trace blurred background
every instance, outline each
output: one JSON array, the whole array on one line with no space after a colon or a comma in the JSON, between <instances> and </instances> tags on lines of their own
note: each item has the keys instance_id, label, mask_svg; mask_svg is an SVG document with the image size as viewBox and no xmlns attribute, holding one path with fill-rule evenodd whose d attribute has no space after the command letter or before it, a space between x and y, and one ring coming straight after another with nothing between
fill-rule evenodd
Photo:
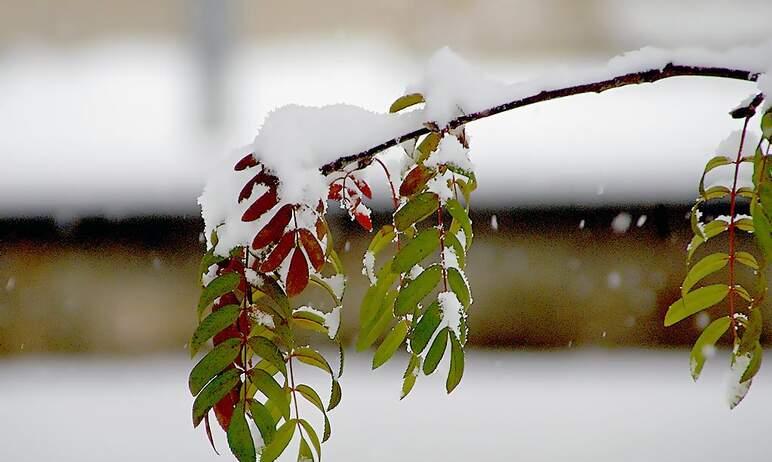
<instances>
[{"instance_id":1,"label":"blurred background","mask_svg":"<svg viewBox=\"0 0 772 462\"><path fill-rule=\"evenodd\" d=\"M128 0L0 0L0 410L0 457L8 461L67 460L214 460L203 433L190 429L186 345L194 328L203 227L196 201L210 167L226 153L251 142L267 113L285 103L317 105L345 102L382 112L421 74L427 58L446 45L486 73L511 82L603 63L616 54L646 46L728 48L769 39L770 1L448 0L369 2L356 1ZM702 169L720 141L739 126L726 113L756 89L752 84L680 77L648 86L543 103L468 126L480 187L473 200L476 239L469 258L468 272L475 301L470 313L470 351L463 385L448 399L438 379L420 380L415 395L397 405L402 364L369 373L369 354L351 352L341 408L333 413L333 439L327 444L330 460L408 460L519 457L525 460L706 460L771 453L772 442L753 438L771 404L772 374L763 369L746 402L730 415L721 394L727 355L721 353L699 385L690 383L687 348L710 319L710 313L665 330L661 323L667 306L678 298L690 233L687 216ZM349 275L342 329L344 344L353 345L365 279L358 271L369 238L341 214L333 215L334 232ZM374 203L377 224L389 219L383 179L374 174L371 181L382 194ZM733 437L754 442L730 448ZM362 436L362 421L372 429Z\"/></svg>"}]
</instances>

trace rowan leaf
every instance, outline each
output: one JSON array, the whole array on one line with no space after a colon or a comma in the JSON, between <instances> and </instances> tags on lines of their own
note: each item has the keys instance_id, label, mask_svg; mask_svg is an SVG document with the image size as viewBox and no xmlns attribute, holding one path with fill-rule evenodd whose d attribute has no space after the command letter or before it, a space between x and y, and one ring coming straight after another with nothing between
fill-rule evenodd
<instances>
[{"instance_id":1,"label":"rowan leaf","mask_svg":"<svg viewBox=\"0 0 772 462\"><path fill-rule=\"evenodd\" d=\"M398 316L402 316L413 313L418 305L428 294L432 292L440 281L442 275L442 271L439 265L432 265L414 279L407 282L399 292L394 305L394 313Z\"/></svg>"},{"instance_id":2,"label":"rowan leaf","mask_svg":"<svg viewBox=\"0 0 772 462\"><path fill-rule=\"evenodd\" d=\"M283 289L274 278L263 274L258 280L258 284L255 288L274 302L276 306L276 312L282 319L287 320L292 316L292 312L290 308L290 304L287 296Z\"/></svg>"},{"instance_id":3,"label":"rowan leaf","mask_svg":"<svg viewBox=\"0 0 772 462\"><path fill-rule=\"evenodd\" d=\"M403 319L396 324L385 338L376 351L373 358L372 367L375 370L389 360L404 341L408 331L408 321Z\"/></svg>"},{"instance_id":4,"label":"rowan leaf","mask_svg":"<svg viewBox=\"0 0 772 462\"><path fill-rule=\"evenodd\" d=\"M437 173L436 171L428 168L422 164L417 164L405 177L402 182L399 189L399 195L403 197L408 197L413 195L422 190L430 179Z\"/></svg>"},{"instance_id":5,"label":"rowan leaf","mask_svg":"<svg viewBox=\"0 0 772 462\"><path fill-rule=\"evenodd\" d=\"M391 264L391 270L396 273L401 273L408 272L414 266L420 262L439 247L440 242L439 238L440 234L437 228L432 227L425 229L420 232L395 254Z\"/></svg>"},{"instance_id":6,"label":"rowan leaf","mask_svg":"<svg viewBox=\"0 0 772 462\"><path fill-rule=\"evenodd\" d=\"M460 382L464 371L464 351L454 332L450 332L449 336L451 347L450 366L446 382L446 389L447 393L451 393Z\"/></svg>"},{"instance_id":7,"label":"rowan leaf","mask_svg":"<svg viewBox=\"0 0 772 462\"><path fill-rule=\"evenodd\" d=\"M250 406L251 416L257 427L265 444L270 444L276 432L276 423L270 411L261 403L253 399L250 402Z\"/></svg>"},{"instance_id":8,"label":"rowan leaf","mask_svg":"<svg viewBox=\"0 0 772 462\"><path fill-rule=\"evenodd\" d=\"M704 278L724 268L727 264L729 260L729 255L725 253L714 253L704 257L694 265L688 273L683 283L681 290L682 295L686 295L692 288L696 284Z\"/></svg>"},{"instance_id":9,"label":"rowan leaf","mask_svg":"<svg viewBox=\"0 0 772 462\"><path fill-rule=\"evenodd\" d=\"M233 368L227 370L215 378L206 385L196 397L193 404L192 414L194 427L197 427L209 410L236 386L240 380L240 370Z\"/></svg>"},{"instance_id":10,"label":"rowan leaf","mask_svg":"<svg viewBox=\"0 0 772 462\"><path fill-rule=\"evenodd\" d=\"M744 383L753 379L760 369L762 361L763 353L763 349L761 346L760 342L757 341L750 352L750 361L746 369L740 379L740 383Z\"/></svg>"},{"instance_id":11,"label":"rowan leaf","mask_svg":"<svg viewBox=\"0 0 772 462\"><path fill-rule=\"evenodd\" d=\"M278 195L275 187L272 187L262 195L251 205L247 208L242 216L241 220L245 222L250 222L258 220L262 215L275 206L278 202Z\"/></svg>"},{"instance_id":12,"label":"rowan leaf","mask_svg":"<svg viewBox=\"0 0 772 462\"><path fill-rule=\"evenodd\" d=\"M727 295L729 291L729 287L725 284L715 284L699 288L689 293L670 305L666 314L664 325L668 327L696 313L712 306L722 301Z\"/></svg>"},{"instance_id":13,"label":"rowan leaf","mask_svg":"<svg viewBox=\"0 0 772 462\"><path fill-rule=\"evenodd\" d=\"M338 380L333 379L331 386L331 394L329 403L327 409L328 412L334 409L340 403L342 396L342 392L341 387Z\"/></svg>"},{"instance_id":14,"label":"rowan leaf","mask_svg":"<svg viewBox=\"0 0 772 462\"><path fill-rule=\"evenodd\" d=\"M299 231L300 241L308 256L309 260L316 271L320 271L325 262L325 257L324 252L319 242L310 231L302 227Z\"/></svg>"},{"instance_id":15,"label":"rowan leaf","mask_svg":"<svg viewBox=\"0 0 772 462\"><path fill-rule=\"evenodd\" d=\"M397 290L389 290L384 296L375 302L379 304L379 308L372 318L368 320L366 324L362 325L356 347L360 352L373 344L388 326L391 322L393 318L393 313L394 305L397 294Z\"/></svg>"},{"instance_id":16,"label":"rowan leaf","mask_svg":"<svg viewBox=\"0 0 772 462\"><path fill-rule=\"evenodd\" d=\"M299 422L305 431L315 450L318 458L321 458L321 444L318 436L315 430L311 425L311 424L304 419L299 419Z\"/></svg>"},{"instance_id":17,"label":"rowan leaf","mask_svg":"<svg viewBox=\"0 0 772 462\"><path fill-rule=\"evenodd\" d=\"M418 93L413 93L402 96L393 102L389 110L390 113L394 113L404 109L411 106L424 102L424 98L422 94Z\"/></svg>"},{"instance_id":18,"label":"rowan leaf","mask_svg":"<svg viewBox=\"0 0 772 462\"><path fill-rule=\"evenodd\" d=\"M268 373L262 369L254 368L248 372L250 380L255 387L269 399L272 403L276 405L282 416L288 421L290 417L290 403L287 394L286 389L282 386Z\"/></svg>"},{"instance_id":19,"label":"rowan leaf","mask_svg":"<svg viewBox=\"0 0 772 462\"><path fill-rule=\"evenodd\" d=\"M696 341L690 353L690 366L692 378L696 381L699 377L706 361L706 351L715 347L716 342L725 334L731 323L729 316L724 316L713 321L705 328Z\"/></svg>"},{"instance_id":20,"label":"rowan leaf","mask_svg":"<svg viewBox=\"0 0 772 462\"><path fill-rule=\"evenodd\" d=\"M448 340L448 336L450 331L447 326L438 332L427 353L423 363L423 371L425 375L429 375L435 371L444 354Z\"/></svg>"},{"instance_id":21,"label":"rowan leaf","mask_svg":"<svg viewBox=\"0 0 772 462\"><path fill-rule=\"evenodd\" d=\"M368 251L374 255L378 255L382 249L391 243L394 239L396 235L393 226L389 225L384 225L373 237L368 247Z\"/></svg>"},{"instance_id":22,"label":"rowan leaf","mask_svg":"<svg viewBox=\"0 0 772 462\"><path fill-rule=\"evenodd\" d=\"M258 250L275 243L279 241L284 234L284 232L292 217L292 204L288 204L281 207L266 225L255 237L252 242L252 248Z\"/></svg>"},{"instance_id":23,"label":"rowan leaf","mask_svg":"<svg viewBox=\"0 0 772 462\"><path fill-rule=\"evenodd\" d=\"M282 454L292 439L294 435L297 424L295 420L290 420L288 419L277 431L271 443L265 446L261 453L260 462L273 462Z\"/></svg>"},{"instance_id":24,"label":"rowan leaf","mask_svg":"<svg viewBox=\"0 0 772 462\"><path fill-rule=\"evenodd\" d=\"M197 395L208 382L227 367L231 365L238 356L241 349L241 338L231 338L217 345L202 358L193 368L189 376L189 390L193 396Z\"/></svg>"},{"instance_id":25,"label":"rowan leaf","mask_svg":"<svg viewBox=\"0 0 772 462\"><path fill-rule=\"evenodd\" d=\"M438 327L441 321L442 315L440 304L436 301L425 309L412 331L410 343L411 351L415 354L421 354L431 339Z\"/></svg>"},{"instance_id":26,"label":"rowan leaf","mask_svg":"<svg viewBox=\"0 0 772 462\"><path fill-rule=\"evenodd\" d=\"M397 210L394 214L394 224L397 230L402 232L414 224L422 221L436 212L439 206L439 198L434 192L424 192L412 198L404 205Z\"/></svg>"},{"instance_id":27,"label":"rowan leaf","mask_svg":"<svg viewBox=\"0 0 772 462\"><path fill-rule=\"evenodd\" d=\"M254 442L246 419L244 402L239 402L236 407L227 430L227 441L232 453L239 462L256 462L256 452Z\"/></svg>"},{"instance_id":28,"label":"rowan leaf","mask_svg":"<svg viewBox=\"0 0 772 462\"><path fill-rule=\"evenodd\" d=\"M288 256L295 244L295 239L296 231L291 231L284 234L268 256L260 265L260 271L264 273L268 273L276 270Z\"/></svg>"},{"instance_id":29,"label":"rowan leaf","mask_svg":"<svg viewBox=\"0 0 772 462\"><path fill-rule=\"evenodd\" d=\"M473 239L472 223L464 207L455 199L449 199L445 205L446 209L463 230L466 237L466 249L468 250Z\"/></svg>"},{"instance_id":30,"label":"rowan leaf","mask_svg":"<svg viewBox=\"0 0 772 462\"><path fill-rule=\"evenodd\" d=\"M403 382L400 399L404 399L412 390L415 384L421 364L421 357L414 353L411 357L405 372L403 375Z\"/></svg>"},{"instance_id":31,"label":"rowan leaf","mask_svg":"<svg viewBox=\"0 0 772 462\"><path fill-rule=\"evenodd\" d=\"M202 289L198 305L198 310L199 315L220 296L233 291L237 288L241 280L240 274L234 272L230 272L221 275L210 281L208 285Z\"/></svg>"},{"instance_id":32,"label":"rowan leaf","mask_svg":"<svg viewBox=\"0 0 772 462\"><path fill-rule=\"evenodd\" d=\"M190 347L191 357L195 356L201 346L216 334L234 323L238 317L242 308L238 305L231 305L227 305L214 311L209 315L203 319L196 329L190 341Z\"/></svg>"},{"instance_id":33,"label":"rowan leaf","mask_svg":"<svg viewBox=\"0 0 772 462\"><path fill-rule=\"evenodd\" d=\"M742 264L752 269L757 270L759 269L759 264L755 257L751 254L747 252L743 251L739 251L735 253L735 258L737 262Z\"/></svg>"},{"instance_id":34,"label":"rowan leaf","mask_svg":"<svg viewBox=\"0 0 772 462\"><path fill-rule=\"evenodd\" d=\"M271 364L286 377L287 375L287 370L283 355L276 345L265 337L257 336L249 339L248 343L253 352L259 357Z\"/></svg>"},{"instance_id":35,"label":"rowan leaf","mask_svg":"<svg viewBox=\"0 0 772 462\"><path fill-rule=\"evenodd\" d=\"M464 308L468 308L471 302L471 294L465 278L459 270L451 267L447 271L447 277L450 288L464 307Z\"/></svg>"},{"instance_id":36,"label":"rowan leaf","mask_svg":"<svg viewBox=\"0 0 772 462\"><path fill-rule=\"evenodd\" d=\"M302 346L300 347L296 347L292 352L292 356L297 358L297 359L305 364L316 367L328 373L332 377L334 378L334 373L328 362L318 351L306 346Z\"/></svg>"},{"instance_id":37,"label":"rowan leaf","mask_svg":"<svg viewBox=\"0 0 772 462\"><path fill-rule=\"evenodd\" d=\"M308 263L304 254L300 248L296 248L292 257L286 279L286 286L287 296L292 297L298 295L307 287L309 279L309 270Z\"/></svg>"}]
</instances>

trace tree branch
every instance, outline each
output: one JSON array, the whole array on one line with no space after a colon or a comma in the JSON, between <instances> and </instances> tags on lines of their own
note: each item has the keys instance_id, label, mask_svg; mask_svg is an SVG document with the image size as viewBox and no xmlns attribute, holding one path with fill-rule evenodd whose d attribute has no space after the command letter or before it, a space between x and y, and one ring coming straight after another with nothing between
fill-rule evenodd
<instances>
[{"instance_id":1,"label":"tree branch","mask_svg":"<svg viewBox=\"0 0 772 462\"><path fill-rule=\"evenodd\" d=\"M655 69L625 74L606 80L562 88L542 91L536 94L509 102L481 111L461 116L450 121L446 128L452 129L468 123L514 109L545 101L586 93L600 93L607 90L635 84L652 83L667 78L679 76L702 76L723 78L755 82L760 74L743 70L717 67L705 67L681 65L670 63L660 69ZM356 162L363 166L369 164L375 155L389 148L408 140L417 138L432 131L429 127L437 125L431 122L426 122L423 127L392 139L383 142L364 151L342 157L321 167L320 171L325 175L341 170L347 165Z\"/></svg>"}]
</instances>

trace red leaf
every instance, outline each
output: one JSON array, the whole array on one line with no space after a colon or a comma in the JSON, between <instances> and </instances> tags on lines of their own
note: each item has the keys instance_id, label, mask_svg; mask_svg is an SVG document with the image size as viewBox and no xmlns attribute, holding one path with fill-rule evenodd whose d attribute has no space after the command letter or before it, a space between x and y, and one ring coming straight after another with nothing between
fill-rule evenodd
<instances>
[{"instance_id":1,"label":"red leaf","mask_svg":"<svg viewBox=\"0 0 772 462\"><path fill-rule=\"evenodd\" d=\"M335 200L341 200L342 184L340 183L333 183L332 185L331 183L328 193L328 199Z\"/></svg>"},{"instance_id":2,"label":"red leaf","mask_svg":"<svg viewBox=\"0 0 772 462\"><path fill-rule=\"evenodd\" d=\"M234 168L235 171L241 171L247 168L253 167L257 165L257 161L255 158L253 153L249 153L237 162Z\"/></svg>"},{"instance_id":3,"label":"red leaf","mask_svg":"<svg viewBox=\"0 0 772 462\"><path fill-rule=\"evenodd\" d=\"M399 192L400 196L410 196L414 194L424 187L430 178L433 176L434 172L424 166L419 164L408 173L400 186Z\"/></svg>"},{"instance_id":4,"label":"red leaf","mask_svg":"<svg viewBox=\"0 0 772 462\"><path fill-rule=\"evenodd\" d=\"M302 292L308 284L309 274L308 264L305 256L300 248L296 248L293 254L287 277L286 286L287 295L291 297L296 295Z\"/></svg>"},{"instance_id":5,"label":"red leaf","mask_svg":"<svg viewBox=\"0 0 772 462\"><path fill-rule=\"evenodd\" d=\"M364 213L358 212L354 212L354 217L359 224L368 232L372 230L372 222L370 216Z\"/></svg>"},{"instance_id":6,"label":"red leaf","mask_svg":"<svg viewBox=\"0 0 772 462\"><path fill-rule=\"evenodd\" d=\"M326 227L323 222L321 218L316 221L316 225L315 226L317 235L320 241L322 238L323 240L326 235Z\"/></svg>"},{"instance_id":7,"label":"red leaf","mask_svg":"<svg viewBox=\"0 0 772 462\"><path fill-rule=\"evenodd\" d=\"M286 258L294 245L295 231L290 231L282 236L279 242L264 262L260 265L260 272L267 273L275 270Z\"/></svg>"},{"instance_id":8,"label":"red leaf","mask_svg":"<svg viewBox=\"0 0 772 462\"><path fill-rule=\"evenodd\" d=\"M263 170L248 181L239 193L238 202L240 203L252 195L253 189L255 184L263 184L272 189L278 186L278 178L275 176L270 174L265 170Z\"/></svg>"},{"instance_id":9,"label":"red leaf","mask_svg":"<svg viewBox=\"0 0 772 462\"><path fill-rule=\"evenodd\" d=\"M372 199L372 193L371 189L367 183L363 180L358 179L354 178L354 182L363 195L369 199Z\"/></svg>"},{"instance_id":10,"label":"red leaf","mask_svg":"<svg viewBox=\"0 0 772 462\"><path fill-rule=\"evenodd\" d=\"M292 205L288 204L279 209L278 211L262 230L256 235L252 243L252 248L258 250L276 242L281 238L287 225L289 224L292 216Z\"/></svg>"},{"instance_id":11,"label":"red leaf","mask_svg":"<svg viewBox=\"0 0 772 462\"><path fill-rule=\"evenodd\" d=\"M210 425L209 418L209 414L208 411L204 418L206 432L207 436L212 448L214 451L218 456L220 455L216 448L214 443Z\"/></svg>"},{"instance_id":12,"label":"red leaf","mask_svg":"<svg viewBox=\"0 0 772 462\"><path fill-rule=\"evenodd\" d=\"M302 228L299 231L300 240L312 265L316 271L320 271L325 262L325 257L324 252L318 241L309 230Z\"/></svg>"},{"instance_id":13,"label":"red leaf","mask_svg":"<svg viewBox=\"0 0 772 462\"><path fill-rule=\"evenodd\" d=\"M215 415L222 429L227 432L234 410L234 409L239 397L240 384L237 384L234 388L219 401L213 408L215 412Z\"/></svg>"},{"instance_id":14,"label":"red leaf","mask_svg":"<svg viewBox=\"0 0 772 462\"><path fill-rule=\"evenodd\" d=\"M349 199L356 199L361 202L361 200L359 197L359 193L355 190L353 188L347 187L346 190Z\"/></svg>"},{"instance_id":15,"label":"red leaf","mask_svg":"<svg viewBox=\"0 0 772 462\"><path fill-rule=\"evenodd\" d=\"M275 188L271 188L253 203L244 213L242 217L242 221L249 222L257 220L266 212L275 206L278 202L278 196Z\"/></svg>"}]
</instances>

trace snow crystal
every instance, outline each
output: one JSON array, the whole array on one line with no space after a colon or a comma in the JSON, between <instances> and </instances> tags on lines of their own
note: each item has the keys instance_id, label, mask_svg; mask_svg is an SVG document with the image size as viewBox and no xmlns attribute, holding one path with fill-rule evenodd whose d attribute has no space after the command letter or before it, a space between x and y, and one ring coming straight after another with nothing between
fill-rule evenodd
<instances>
[{"instance_id":1,"label":"snow crystal","mask_svg":"<svg viewBox=\"0 0 772 462\"><path fill-rule=\"evenodd\" d=\"M346 240L344 244L344 248L343 249L344 253L345 253L349 252L351 248L351 244L349 240Z\"/></svg>"},{"instance_id":2,"label":"snow crystal","mask_svg":"<svg viewBox=\"0 0 772 462\"><path fill-rule=\"evenodd\" d=\"M598 195L599 196L604 194L605 190L605 186L603 185L598 185L596 191L596 195Z\"/></svg>"},{"instance_id":3,"label":"snow crystal","mask_svg":"<svg viewBox=\"0 0 772 462\"><path fill-rule=\"evenodd\" d=\"M490 226L493 231L497 231L499 227L498 224L498 222L496 214L493 214L491 217L490 222Z\"/></svg>"},{"instance_id":4,"label":"snow crystal","mask_svg":"<svg viewBox=\"0 0 772 462\"><path fill-rule=\"evenodd\" d=\"M585 227L585 219L581 219L579 223L579 229L584 229Z\"/></svg>"},{"instance_id":5,"label":"snow crystal","mask_svg":"<svg viewBox=\"0 0 772 462\"><path fill-rule=\"evenodd\" d=\"M374 253L368 250L364 255L362 262L363 266L362 270L362 274L366 276L369 281L371 286L373 286L377 283L377 279L375 273L374 267L375 263L375 257Z\"/></svg>"},{"instance_id":6,"label":"snow crystal","mask_svg":"<svg viewBox=\"0 0 772 462\"><path fill-rule=\"evenodd\" d=\"M616 289L620 287L622 282L622 280L621 276L618 272L615 271L611 272L607 275L607 286L611 289Z\"/></svg>"},{"instance_id":7,"label":"snow crystal","mask_svg":"<svg viewBox=\"0 0 772 462\"><path fill-rule=\"evenodd\" d=\"M647 220L647 216L646 214L642 214L638 219L636 223L636 226L639 228L643 226L646 222Z\"/></svg>"},{"instance_id":8,"label":"snow crystal","mask_svg":"<svg viewBox=\"0 0 772 462\"><path fill-rule=\"evenodd\" d=\"M702 355L706 358L712 358L714 357L716 352L716 346L711 344L707 344L702 347L701 351Z\"/></svg>"},{"instance_id":9,"label":"snow crystal","mask_svg":"<svg viewBox=\"0 0 772 462\"><path fill-rule=\"evenodd\" d=\"M612 220L611 227L615 233L620 234L627 232L631 224L632 219L630 214L625 212L620 213Z\"/></svg>"},{"instance_id":10,"label":"snow crystal","mask_svg":"<svg viewBox=\"0 0 772 462\"><path fill-rule=\"evenodd\" d=\"M442 314L442 325L449 327L460 339L461 319L465 316L464 314L463 307L454 292L442 292L438 294L438 302L439 302Z\"/></svg>"},{"instance_id":11,"label":"snow crystal","mask_svg":"<svg viewBox=\"0 0 772 462\"><path fill-rule=\"evenodd\" d=\"M14 277L10 277L7 281L5 288L7 292L9 292L13 290L15 288L16 284L16 280Z\"/></svg>"},{"instance_id":12,"label":"snow crystal","mask_svg":"<svg viewBox=\"0 0 772 462\"><path fill-rule=\"evenodd\" d=\"M702 311L694 318L696 327L701 330L706 328L710 322L711 320L710 316L707 312Z\"/></svg>"}]
</instances>

